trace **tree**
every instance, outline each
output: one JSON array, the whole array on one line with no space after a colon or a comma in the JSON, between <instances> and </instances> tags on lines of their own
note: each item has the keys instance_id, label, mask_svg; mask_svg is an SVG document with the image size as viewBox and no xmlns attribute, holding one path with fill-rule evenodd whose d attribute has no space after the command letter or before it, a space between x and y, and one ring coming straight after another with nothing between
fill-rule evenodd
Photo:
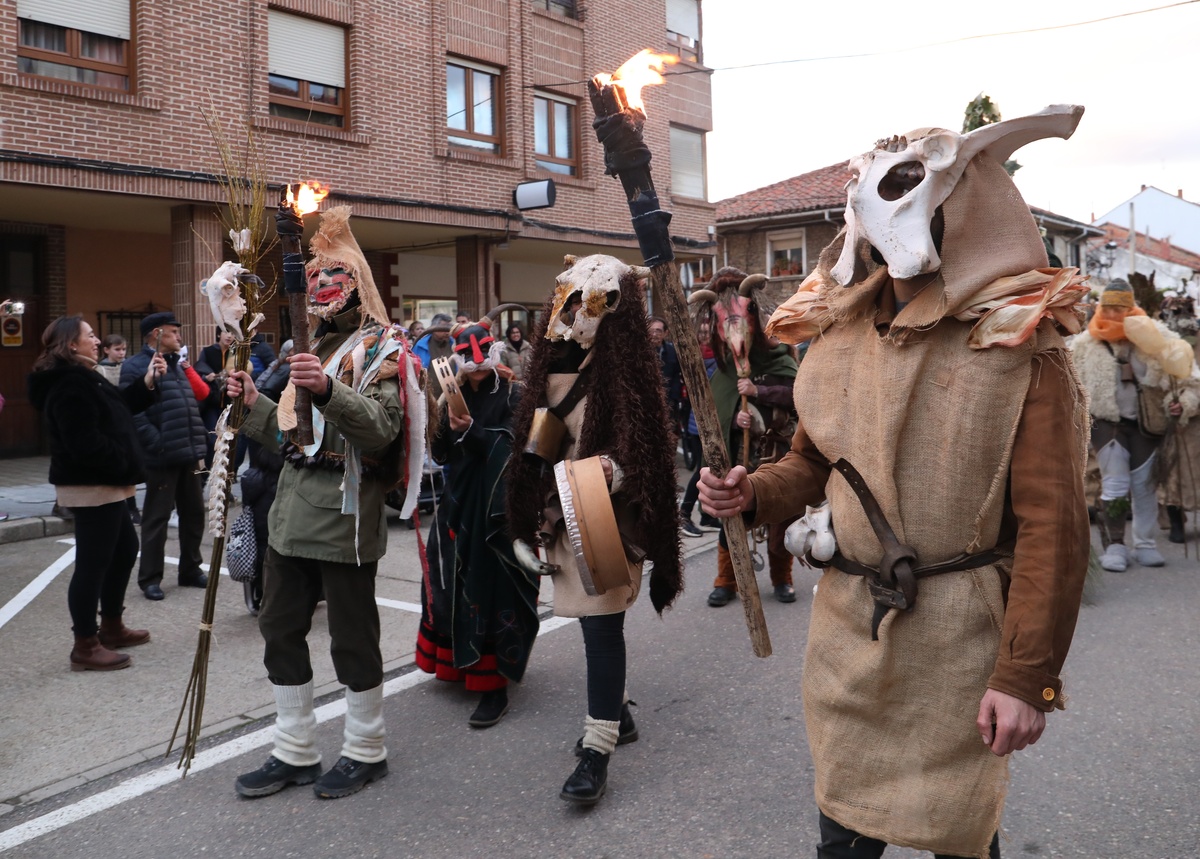
<instances>
[{"instance_id":1,"label":"tree","mask_svg":"<svg viewBox=\"0 0 1200 859\"><path fill-rule=\"evenodd\" d=\"M962 131L965 134L981 127L999 122L1002 117L999 109L986 94L980 92L967 106L965 110ZM1010 176L1022 167L1019 163L1011 159L1005 162L1004 167Z\"/></svg>"}]
</instances>

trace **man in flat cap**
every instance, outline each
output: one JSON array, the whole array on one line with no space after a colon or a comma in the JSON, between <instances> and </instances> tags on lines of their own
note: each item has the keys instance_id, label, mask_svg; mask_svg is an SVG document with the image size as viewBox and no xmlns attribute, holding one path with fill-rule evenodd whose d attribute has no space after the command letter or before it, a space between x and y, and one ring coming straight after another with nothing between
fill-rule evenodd
<instances>
[{"instance_id":1,"label":"man in flat cap","mask_svg":"<svg viewBox=\"0 0 1200 859\"><path fill-rule=\"evenodd\" d=\"M138 584L148 600L161 600L168 523L173 509L178 511L179 566L178 582L181 587L206 587L207 577L201 568L201 547L205 513L199 465L205 457L205 429L195 394L180 362L180 323L170 310L147 315L139 324L144 344L141 352L123 363L119 387L126 387L145 374L155 352L161 353L167 362L167 372L155 382L156 402L134 418L143 450L146 478Z\"/></svg>"}]
</instances>

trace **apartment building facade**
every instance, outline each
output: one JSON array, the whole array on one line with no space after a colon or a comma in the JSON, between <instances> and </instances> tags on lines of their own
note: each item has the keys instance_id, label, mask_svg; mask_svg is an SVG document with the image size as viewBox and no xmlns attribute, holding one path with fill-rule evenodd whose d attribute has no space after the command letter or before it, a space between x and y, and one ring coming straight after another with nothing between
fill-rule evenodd
<instances>
[{"instance_id":1,"label":"apartment building facade","mask_svg":"<svg viewBox=\"0 0 1200 859\"><path fill-rule=\"evenodd\" d=\"M665 85L647 90L646 139L654 155L653 171L682 261L710 255L714 208L705 198L704 134L713 126L708 71L702 64L700 0L118 0L0 0L0 297L24 300L27 310L0 348L0 391L9 401L0 418L0 456L35 452L39 445L36 417L24 399L24 383L43 325L59 314L81 312L101 336L115 330L136 337L136 320L150 309L171 308L184 324L184 339L194 350L211 342L214 325L197 285L232 253L220 227L217 149L202 112L209 111L235 141L250 128L273 186L312 178L332 187L327 205L351 204L354 229L395 321L424 320L437 310L461 309L474 316L501 301L540 307L566 254L604 252L640 262L620 184L603 173L603 155L593 135L585 82L593 73L613 70L643 47L682 57ZM513 201L518 184L552 179L557 192L554 207L521 211ZM283 300L264 324L268 340L278 344L291 327ZM272 280L279 262L268 260L259 274Z\"/></svg>"}]
</instances>

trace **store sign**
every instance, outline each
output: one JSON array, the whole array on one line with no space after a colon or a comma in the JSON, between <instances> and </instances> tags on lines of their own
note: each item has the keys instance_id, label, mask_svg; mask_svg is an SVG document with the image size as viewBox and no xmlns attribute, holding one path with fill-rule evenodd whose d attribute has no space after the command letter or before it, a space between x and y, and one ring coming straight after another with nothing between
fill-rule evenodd
<instances>
[{"instance_id":1,"label":"store sign","mask_svg":"<svg viewBox=\"0 0 1200 859\"><path fill-rule=\"evenodd\" d=\"M5 347L19 347L23 345L23 332L22 317L16 316L5 316L0 323L0 343Z\"/></svg>"}]
</instances>

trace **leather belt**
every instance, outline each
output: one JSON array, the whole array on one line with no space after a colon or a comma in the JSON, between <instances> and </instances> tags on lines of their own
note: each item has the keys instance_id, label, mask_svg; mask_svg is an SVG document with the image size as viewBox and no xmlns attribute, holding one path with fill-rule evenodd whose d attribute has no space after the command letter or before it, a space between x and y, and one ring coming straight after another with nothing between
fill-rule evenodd
<instances>
[{"instance_id":1,"label":"leather belt","mask_svg":"<svg viewBox=\"0 0 1200 859\"><path fill-rule=\"evenodd\" d=\"M888 609L911 610L916 604L918 580L945 573L959 572L993 564L1012 556L1011 547L996 547L979 553L967 554L936 564L916 566L917 554L912 547L900 542L876 499L864 479L848 461L840 459L832 465L845 479L858 498L866 516L884 551L878 568L850 560L837 551L827 563L818 561L809 556L805 559L815 567L831 566L847 574L863 576L876 604L872 624L872 640L877 640L878 627Z\"/></svg>"}]
</instances>

